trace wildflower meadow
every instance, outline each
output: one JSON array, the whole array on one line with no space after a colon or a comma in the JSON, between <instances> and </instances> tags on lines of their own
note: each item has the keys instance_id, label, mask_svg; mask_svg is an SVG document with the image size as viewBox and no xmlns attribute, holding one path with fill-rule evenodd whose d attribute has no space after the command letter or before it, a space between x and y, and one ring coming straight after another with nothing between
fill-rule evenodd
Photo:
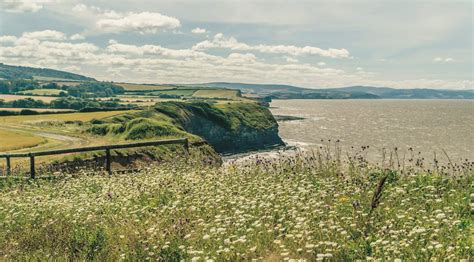
<instances>
[{"instance_id":1,"label":"wildflower meadow","mask_svg":"<svg viewBox=\"0 0 474 262\"><path fill-rule=\"evenodd\" d=\"M340 152L328 154L322 151L282 155L269 159L252 156L244 161L231 161L220 167L207 166L192 160L165 163L155 167L147 167L135 173L107 175L85 170L53 179L21 182L15 181L3 181L0 190L0 256L2 260L94 260L223 261L420 261L471 260L474 256L472 227L473 223L471 200L473 180L473 164L469 162L441 166L435 163L421 165L414 160L400 166L394 157L376 165L365 161L360 157L342 157Z\"/></svg>"}]
</instances>

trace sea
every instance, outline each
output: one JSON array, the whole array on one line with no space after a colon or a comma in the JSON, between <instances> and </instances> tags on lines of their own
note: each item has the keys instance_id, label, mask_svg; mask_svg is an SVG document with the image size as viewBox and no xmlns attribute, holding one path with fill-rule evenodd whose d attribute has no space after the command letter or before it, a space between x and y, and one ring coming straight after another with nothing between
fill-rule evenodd
<instances>
[{"instance_id":1,"label":"sea","mask_svg":"<svg viewBox=\"0 0 474 262\"><path fill-rule=\"evenodd\" d=\"M307 150L316 150L329 144L333 145L337 143L344 152L353 153L362 149L369 160L379 161L383 156L383 151L397 150L401 154L414 154L428 160L436 158L442 160L457 162L474 160L474 100L403 100L274 100L269 107L274 115L303 117L303 120L279 121L279 134L288 145Z\"/></svg>"}]
</instances>

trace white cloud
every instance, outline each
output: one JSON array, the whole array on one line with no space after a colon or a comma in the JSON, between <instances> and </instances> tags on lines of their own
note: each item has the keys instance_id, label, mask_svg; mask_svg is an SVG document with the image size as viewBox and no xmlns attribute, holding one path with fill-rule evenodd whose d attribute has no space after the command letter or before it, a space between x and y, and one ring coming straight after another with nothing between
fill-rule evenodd
<instances>
[{"instance_id":1,"label":"white cloud","mask_svg":"<svg viewBox=\"0 0 474 262\"><path fill-rule=\"evenodd\" d=\"M215 35L212 41L206 40L197 44L193 46L193 49L198 50L205 50L215 48L219 48L242 51L258 51L263 53L278 54L285 54L294 56L309 55L318 55L326 57L337 58L350 58L350 52L346 49L322 49L317 47L307 46L303 47L299 47L292 45L251 45L244 43L240 42L233 37L226 37L221 33Z\"/></svg>"},{"instance_id":2,"label":"white cloud","mask_svg":"<svg viewBox=\"0 0 474 262\"><path fill-rule=\"evenodd\" d=\"M85 38L83 35L79 34L75 34L71 36L70 39L73 40L84 40Z\"/></svg>"},{"instance_id":3,"label":"white cloud","mask_svg":"<svg viewBox=\"0 0 474 262\"><path fill-rule=\"evenodd\" d=\"M88 10L88 6L85 6L87 5L80 3L82 4L77 4L73 7L72 11L75 12L83 12Z\"/></svg>"},{"instance_id":4,"label":"white cloud","mask_svg":"<svg viewBox=\"0 0 474 262\"><path fill-rule=\"evenodd\" d=\"M295 58L291 57L287 57L285 58L286 62L291 63L295 63L299 62L299 60Z\"/></svg>"},{"instance_id":5,"label":"white cloud","mask_svg":"<svg viewBox=\"0 0 474 262\"><path fill-rule=\"evenodd\" d=\"M444 58L442 57L435 57L433 60L433 62L437 62L441 63L445 62L446 63L454 62L455 60L453 58L449 57Z\"/></svg>"},{"instance_id":6,"label":"white cloud","mask_svg":"<svg viewBox=\"0 0 474 262\"><path fill-rule=\"evenodd\" d=\"M5 36L0 36L0 43L3 43L14 42L18 39L17 38L16 36L7 35L3 35Z\"/></svg>"},{"instance_id":7,"label":"white cloud","mask_svg":"<svg viewBox=\"0 0 474 262\"><path fill-rule=\"evenodd\" d=\"M203 34L207 32L207 30L202 28L197 27L197 28L192 29L191 32L195 34Z\"/></svg>"},{"instance_id":8,"label":"white cloud","mask_svg":"<svg viewBox=\"0 0 474 262\"><path fill-rule=\"evenodd\" d=\"M318 62L317 65L321 67L326 66L326 63L324 62Z\"/></svg>"},{"instance_id":9,"label":"white cloud","mask_svg":"<svg viewBox=\"0 0 474 262\"><path fill-rule=\"evenodd\" d=\"M144 34L155 34L161 31L177 28L181 26L179 20L173 17L167 16L157 13L146 12L138 13L131 13L123 14L117 13L112 11L105 14L109 18L102 18L98 20L96 24L99 28L107 31L116 33L121 32L133 31L137 31Z\"/></svg>"},{"instance_id":10,"label":"white cloud","mask_svg":"<svg viewBox=\"0 0 474 262\"><path fill-rule=\"evenodd\" d=\"M50 1L32 0L4 0L0 2L0 8L8 12L19 13L21 13L36 12L43 8L43 3L48 2Z\"/></svg>"},{"instance_id":11,"label":"white cloud","mask_svg":"<svg viewBox=\"0 0 474 262\"><path fill-rule=\"evenodd\" d=\"M68 70L104 80L157 83L189 83L219 81L230 81L256 83L282 83L310 87L338 87L358 84L365 85L400 87L422 87L467 89L473 87L473 81L447 81L432 79L415 79L403 81L388 81L377 78L375 74L363 71L353 73L337 68L319 67L299 62L288 64L272 63L258 57L254 54L233 52L226 56L213 55L202 51L190 48L180 49L167 48L160 45L137 45L123 44L111 39L104 49L88 42L72 43L66 38L61 41L44 40L46 35L50 38L54 34L42 34L31 32L20 37L8 36L0 36L3 41L10 44L0 46L0 61L9 64L44 67Z\"/></svg>"},{"instance_id":12,"label":"white cloud","mask_svg":"<svg viewBox=\"0 0 474 262\"><path fill-rule=\"evenodd\" d=\"M66 38L65 34L61 32L53 30L42 30L44 31L27 32L23 33L22 37L25 38L41 40L65 40Z\"/></svg>"},{"instance_id":13,"label":"white cloud","mask_svg":"<svg viewBox=\"0 0 474 262\"><path fill-rule=\"evenodd\" d=\"M240 63L251 63L256 61L257 59L255 55L250 53L243 54L239 53L231 53L227 58L233 62Z\"/></svg>"},{"instance_id":14,"label":"white cloud","mask_svg":"<svg viewBox=\"0 0 474 262\"><path fill-rule=\"evenodd\" d=\"M361 67L357 67L356 70L359 71L363 71L363 68Z\"/></svg>"}]
</instances>

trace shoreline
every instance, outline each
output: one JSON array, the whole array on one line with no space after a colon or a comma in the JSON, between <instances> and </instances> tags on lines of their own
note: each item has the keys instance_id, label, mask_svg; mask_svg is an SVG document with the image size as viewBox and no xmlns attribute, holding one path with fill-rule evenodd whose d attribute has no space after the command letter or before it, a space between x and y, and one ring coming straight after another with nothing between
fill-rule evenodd
<instances>
[{"instance_id":1,"label":"shoreline","mask_svg":"<svg viewBox=\"0 0 474 262\"><path fill-rule=\"evenodd\" d=\"M306 149L296 145L291 145L286 142L284 146L278 146L271 148L269 148L241 153L230 155L221 155L222 160L224 165L229 163L242 162L251 159L255 157L274 158L284 154L290 154L292 155L298 152L306 151Z\"/></svg>"}]
</instances>

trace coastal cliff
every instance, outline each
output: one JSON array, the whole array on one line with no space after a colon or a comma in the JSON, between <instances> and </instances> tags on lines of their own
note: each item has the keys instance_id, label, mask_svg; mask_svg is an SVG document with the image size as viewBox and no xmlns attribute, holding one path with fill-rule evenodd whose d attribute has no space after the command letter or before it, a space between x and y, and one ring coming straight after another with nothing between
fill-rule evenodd
<instances>
[{"instance_id":1,"label":"coastal cliff","mask_svg":"<svg viewBox=\"0 0 474 262\"><path fill-rule=\"evenodd\" d=\"M278 134L278 124L269 109L252 102L231 102L223 104L213 104L202 102L186 102L170 101L158 103L151 108L134 113L122 115L105 121L93 123L88 132L98 135L113 135L125 140L135 140L156 139L160 137L188 137L191 141L206 140L216 152L223 154L233 154L285 145Z\"/></svg>"},{"instance_id":2,"label":"coastal cliff","mask_svg":"<svg viewBox=\"0 0 474 262\"><path fill-rule=\"evenodd\" d=\"M159 104L154 109L170 117L186 131L207 140L215 149L218 153L232 154L284 145L278 134L278 124L268 109L255 103L243 102L232 102L225 104L212 105L205 103L190 103L169 102Z\"/></svg>"}]
</instances>

